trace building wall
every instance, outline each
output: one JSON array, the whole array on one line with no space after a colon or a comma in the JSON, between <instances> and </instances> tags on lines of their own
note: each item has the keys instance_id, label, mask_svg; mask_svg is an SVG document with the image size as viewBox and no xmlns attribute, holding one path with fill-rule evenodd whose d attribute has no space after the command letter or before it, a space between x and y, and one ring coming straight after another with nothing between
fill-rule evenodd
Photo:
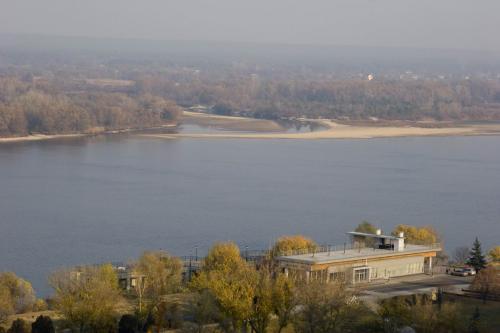
<instances>
[{"instance_id":1,"label":"building wall","mask_svg":"<svg viewBox=\"0 0 500 333\"><path fill-rule=\"evenodd\" d=\"M369 280L389 279L389 278L409 275L420 274L427 272L426 268L428 261L424 255L415 255L413 256L403 256L398 258L382 259L360 260L348 263L334 263L327 265L308 265L288 263L282 263L282 267L285 267L288 273L293 276L302 279L317 279L323 281L330 281L336 279L340 279L344 280L348 283L354 283L355 270L359 270L365 267L370 267Z\"/></svg>"},{"instance_id":2,"label":"building wall","mask_svg":"<svg viewBox=\"0 0 500 333\"><path fill-rule=\"evenodd\" d=\"M395 259L384 261L378 261L368 262L368 266L372 268L371 269L370 276L372 280L379 279L386 279L391 277L395 277L415 274L419 274L424 273L424 257L409 257L407 258Z\"/></svg>"},{"instance_id":3,"label":"building wall","mask_svg":"<svg viewBox=\"0 0 500 333\"><path fill-rule=\"evenodd\" d=\"M355 268L370 267L370 280L386 279L394 277L424 273L424 256L416 256L411 257L396 258L388 260L376 260L378 259L367 260L362 264L359 263L355 264L339 265L333 264L327 268L328 276L328 280L336 276L343 276L337 273L344 273L346 282L352 282L354 272Z\"/></svg>"}]
</instances>

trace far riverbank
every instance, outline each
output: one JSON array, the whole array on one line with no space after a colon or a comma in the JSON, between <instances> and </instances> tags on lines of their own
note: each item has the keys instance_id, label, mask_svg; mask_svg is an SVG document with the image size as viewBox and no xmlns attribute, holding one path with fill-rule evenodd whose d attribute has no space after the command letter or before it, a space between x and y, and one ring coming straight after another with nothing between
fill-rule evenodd
<instances>
[{"instance_id":1,"label":"far riverbank","mask_svg":"<svg viewBox=\"0 0 500 333\"><path fill-rule=\"evenodd\" d=\"M160 129L171 129L176 128L177 124L168 124L149 128L139 128L135 129L131 128L127 129L107 130L101 129L95 129L89 132L83 133L59 134L44 134L40 133L24 136L4 137L0 137L0 144L5 143L13 143L24 142L41 141L59 139L65 139L85 137L97 135L117 134L124 133L136 132L140 131Z\"/></svg>"},{"instance_id":2,"label":"far riverbank","mask_svg":"<svg viewBox=\"0 0 500 333\"><path fill-rule=\"evenodd\" d=\"M367 123L342 123L330 120L320 119L296 119L300 122L316 123L323 129L314 131L289 132L275 121L240 117L221 116L202 113L184 112L183 119L186 123L215 128L223 131L209 133L148 134L144 134L144 136L169 139L176 138L232 138L255 139L360 139L422 136L457 136L500 135L500 123L480 123L474 124L429 122L421 123L413 122L383 123L379 122Z\"/></svg>"}]
</instances>

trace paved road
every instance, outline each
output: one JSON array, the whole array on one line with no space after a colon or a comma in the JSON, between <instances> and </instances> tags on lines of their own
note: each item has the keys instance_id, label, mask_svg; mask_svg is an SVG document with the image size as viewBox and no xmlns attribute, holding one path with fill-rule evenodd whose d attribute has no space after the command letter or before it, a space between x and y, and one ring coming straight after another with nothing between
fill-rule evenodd
<instances>
[{"instance_id":1,"label":"paved road","mask_svg":"<svg viewBox=\"0 0 500 333\"><path fill-rule=\"evenodd\" d=\"M472 277L459 277L442 274L432 276L422 275L392 279L388 282L366 286L360 292L360 297L370 303L376 303L378 300L397 296L408 295L419 293L429 293L440 288L447 291L451 291L460 292L463 288L467 288L473 279Z\"/></svg>"}]
</instances>

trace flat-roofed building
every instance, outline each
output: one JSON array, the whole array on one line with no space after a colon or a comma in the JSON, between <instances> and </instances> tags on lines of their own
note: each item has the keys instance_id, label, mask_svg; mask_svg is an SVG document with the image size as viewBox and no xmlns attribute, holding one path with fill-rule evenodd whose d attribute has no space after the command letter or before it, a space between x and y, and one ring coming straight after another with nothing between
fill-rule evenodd
<instances>
[{"instance_id":1,"label":"flat-roofed building","mask_svg":"<svg viewBox=\"0 0 500 333\"><path fill-rule=\"evenodd\" d=\"M278 264L284 273L300 279L318 279L326 282L334 280L342 280L350 284L367 283L371 281L416 274L428 274L432 272L433 259L441 249L440 244L420 245L406 244L403 233L397 236L384 235L378 230L376 235L357 232L348 232L350 242L343 245L334 247L330 246L321 248L313 252L303 253L288 253L277 258Z\"/></svg>"}]
</instances>

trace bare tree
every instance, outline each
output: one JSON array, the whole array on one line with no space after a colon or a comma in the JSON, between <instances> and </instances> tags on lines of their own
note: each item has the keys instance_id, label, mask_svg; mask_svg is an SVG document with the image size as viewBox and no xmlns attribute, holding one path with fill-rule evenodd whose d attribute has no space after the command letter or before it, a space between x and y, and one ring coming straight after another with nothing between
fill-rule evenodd
<instances>
[{"instance_id":1,"label":"bare tree","mask_svg":"<svg viewBox=\"0 0 500 333\"><path fill-rule=\"evenodd\" d=\"M453 259L454 263L459 264L464 264L467 260L469 258L470 250L467 246L460 246L462 247L457 247L453 252Z\"/></svg>"},{"instance_id":2,"label":"bare tree","mask_svg":"<svg viewBox=\"0 0 500 333\"><path fill-rule=\"evenodd\" d=\"M358 318L363 304L358 300L353 292L347 289L343 283L323 283L314 279L312 282L302 284L299 288L299 298L300 306L294 324L296 332L301 333L319 332L317 333L344 332L354 327Z\"/></svg>"},{"instance_id":3,"label":"bare tree","mask_svg":"<svg viewBox=\"0 0 500 333\"><path fill-rule=\"evenodd\" d=\"M500 274L498 270L494 266L490 266L481 270L476 276L472 284L472 290L477 291L481 296L484 303L488 299L490 295L494 294L496 295L500 295Z\"/></svg>"}]
</instances>

